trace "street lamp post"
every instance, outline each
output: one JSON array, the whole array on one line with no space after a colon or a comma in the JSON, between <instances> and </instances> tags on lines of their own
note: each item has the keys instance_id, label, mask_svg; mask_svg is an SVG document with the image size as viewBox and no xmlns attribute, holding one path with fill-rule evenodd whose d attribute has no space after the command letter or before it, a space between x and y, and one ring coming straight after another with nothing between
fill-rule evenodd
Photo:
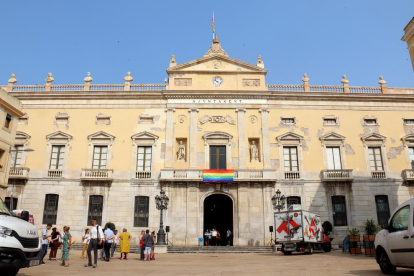
<instances>
[{"instance_id":1,"label":"street lamp post","mask_svg":"<svg viewBox=\"0 0 414 276\"><path fill-rule=\"evenodd\" d=\"M155 199L156 207L159 211L160 209L160 226L159 230L157 234L157 245L166 245L165 236L166 235L164 231L163 224L163 210L166 210L168 206L169 200L168 196L166 195L165 194L164 190L161 190L160 195L156 195Z\"/></svg>"},{"instance_id":2,"label":"street lamp post","mask_svg":"<svg viewBox=\"0 0 414 276\"><path fill-rule=\"evenodd\" d=\"M281 191L279 189L275 192L277 193L272 197L271 201L272 200L273 207L274 209L279 211L280 213L280 210L284 209L286 198L284 195L281 195Z\"/></svg>"},{"instance_id":3,"label":"street lamp post","mask_svg":"<svg viewBox=\"0 0 414 276\"><path fill-rule=\"evenodd\" d=\"M28 148L23 150L13 149L11 148L13 147L9 147L9 152L8 150L9 156L7 157L10 157L10 154L13 152L32 152L35 150ZM10 211L13 212L13 194L11 194L10 199ZM8 159L10 158L7 158L7 160L6 169L8 166ZM5 176L4 183L6 179L6 173Z\"/></svg>"}]
</instances>

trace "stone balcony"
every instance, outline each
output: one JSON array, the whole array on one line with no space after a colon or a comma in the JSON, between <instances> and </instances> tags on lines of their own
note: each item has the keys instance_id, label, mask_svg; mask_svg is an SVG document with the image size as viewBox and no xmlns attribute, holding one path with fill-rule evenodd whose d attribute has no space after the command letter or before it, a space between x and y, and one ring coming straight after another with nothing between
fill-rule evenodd
<instances>
[{"instance_id":1,"label":"stone balcony","mask_svg":"<svg viewBox=\"0 0 414 276\"><path fill-rule=\"evenodd\" d=\"M403 178L404 182L407 186L411 186L414 185L414 170L412 169L407 169L402 171L403 174Z\"/></svg>"},{"instance_id":2,"label":"stone balcony","mask_svg":"<svg viewBox=\"0 0 414 276\"><path fill-rule=\"evenodd\" d=\"M80 178L82 182L86 184L86 183L93 184L93 183L97 184L101 183L110 185L112 183L113 179L113 169L82 169L81 176Z\"/></svg>"},{"instance_id":3,"label":"stone balcony","mask_svg":"<svg viewBox=\"0 0 414 276\"><path fill-rule=\"evenodd\" d=\"M192 181L199 182L203 181L203 170L196 170L198 169L192 170L191 169L185 170L180 170L166 169L161 171L160 181ZM276 171L272 170L234 170L234 181L276 181Z\"/></svg>"},{"instance_id":4,"label":"stone balcony","mask_svg":"<svg viewBox=\"0 0 414 276\"><path fill-rule=\"evenodd\" d=\"M386 179L386 172L384 171L372 171L371 174L371 178L374 179Z\"/></svg>"},{"instance_id":5,"label":"stone balcony","mask_svg":"<svg viewBox=\"0 0 414 276\"><path fill-rule=\"evenodd\" d=\"M48 169L47 176L49 178L62 178L63 176L63 172L62 170L54 169L56 170L51 169L49 171Z\"/></svg>"},{"instance_id":6,"label":"stone balcony","mask_svg":"<svg viewBox=\"0 0 414 276\"><path fill-rule=\"evenodd\" d=\"M14 179L23 180L27 181L29 177L29 173L30 169L25 167L11 167L9 171L9 179Z\"/></svg>"},{"instance_id":7,"label":"stone balcony","mask_svg":"<svg viewBox=\"0 0 414 276\"><path fill-rule=\"evenodd\" d=\"M343 169L339 170L322 170L321 173L321 180L325 182L335 181L336 182L352 182L354 179L353 174L353 170L351 169Z\"/></svg>"}]
</instances>

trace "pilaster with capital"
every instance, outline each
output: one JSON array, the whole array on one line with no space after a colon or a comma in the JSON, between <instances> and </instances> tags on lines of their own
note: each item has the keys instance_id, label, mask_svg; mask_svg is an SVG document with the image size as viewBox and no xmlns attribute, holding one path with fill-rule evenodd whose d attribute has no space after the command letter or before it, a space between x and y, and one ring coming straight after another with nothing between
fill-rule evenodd
<instances>
[{"instance_id":1,"label":"pilaster with capital","mask_svg":"<svg viewBox=\"0 0 414 276\"><path fill-rule=\"evenodd\" d=\"M245 115L246 109L236 109L236 111L238 115L238 135L239 163L239 169L246 169L247 167L247 154L246 145L245 124Z\"/></svg>"},{"instance_id":2,"label":"pilaster with capital","mask_svg":"<svg viewBox=\"0 0 414 276\"><path fill-rule=\"evenodd\" d=\"M169 108L165 110L167 114L166 117L166 143L165 162L165 168L172 168L173 155L174 139L174 116L175 108Z\"/></svg>"},{"instance_id":3,"label":"pilaster with capital","mask_svg":"<svg viewBox=\"0 0 414 276\"><path fill-rule=\"evenodd\" d=\"M195 108L191 108L189 109L190 115L190 137L189 141L190 147L189 146L190 151L189 154L190 168L197 168L197 161L196 163L197 157L197 131L198 127L197 122L197 114L199 110L199 109Z\"/></svg>"},{"instance_id":4,"label":"pilaster with capital","mask_svg":"<svg viewBox=\"0 0 414 276\"><path fill-rule=\"evenodd\" d=\"M263 157L263 161L264 169L269 169L271 168L270 159L270 148L269 127L269 122L268 115L270 110L268 109L263 108L258 111L261 112L262 130L262 139Z\"/></svg>"}]
</instances>

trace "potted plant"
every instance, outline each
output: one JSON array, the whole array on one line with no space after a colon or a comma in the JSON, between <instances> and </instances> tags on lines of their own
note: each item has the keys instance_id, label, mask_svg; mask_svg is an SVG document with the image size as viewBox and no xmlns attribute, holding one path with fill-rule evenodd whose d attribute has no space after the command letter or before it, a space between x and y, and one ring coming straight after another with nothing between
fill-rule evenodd
<instances>
[{"instance_id":1,"label":"potted plant","mask_svg":"<svg viewBox=\"0 0 414 276\"><path fill-rule=\"evenodd\" d=\"M375 235L377 231L377 226L373 219L369 220L368 218L364 223L364 230L366 234L364 237L365 254L368 255L374 255L375 245L374 247Z\"/></svg>"},{"instance_id":2,"label":"potted plant","mask_svg":"<svg viewBox=\"0 0 414 276\"><path fill-rule=\"evenodd\" d=\"M361 232L358 229L354 228L351 230L349 230L350 252L352 254L361 254L361 250L358 246L358 242L360 241L359 233Z\"/></svg>"},{"instance_id":3,"label":"potted plant","mask_svg":"<svg viewBox=\"0 0 414 276\"><path fill-rule=\"evenodd\" d=\"M324 221L322 225L323 229L323 232L327 235L329 236L330 232L333 230L333 226L332 225L329 221L325 221L325 223Z\"/></svg>"}]
</instances>

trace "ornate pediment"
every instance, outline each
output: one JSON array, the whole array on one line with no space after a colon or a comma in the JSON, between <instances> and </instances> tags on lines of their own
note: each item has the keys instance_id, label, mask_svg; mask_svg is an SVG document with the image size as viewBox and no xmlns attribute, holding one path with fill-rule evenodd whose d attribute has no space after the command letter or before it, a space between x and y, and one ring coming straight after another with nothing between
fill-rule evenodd
<instances>
[{"instance_id":1,"label":"ornate pediment","mask_svg":"<svg viewBox=\"0 0 414 276\"><path fill-rule=\"evenodd\" d=\"M31 136L24 132L18 131L16 133L15 139L18 140L27 140L31 138Z\"/></svg>"},{"instance_id":2,"label":"ornate pediment","mask_svg":"<svg viewBox=\"0 0 414 276\"><path fill-rule=\"evenodd\" d=\"M341 140L341 141L345 140L346 137L334 132L329 132L325 134L320 137L320 140L324 141L329 140Z\"/></svg>"},{"instance_id":3,"label":"ornate pediment","mask_svg":"<svg viewBox=\"0 0 414 276\"><path fill-rule=\"evenodd\" d=\"M400 139L402 140L404 144L414 144L414 134L410 134L406 135Z\"/></svg>"},{"instance_id":4,"label":"ornate pediment","mask_svg":"<svg viewBox=\"0 0 414 276\"><path fill-rule=\"evenodd\" d=\"M283 134L275 138L279 141L295 141L295 140L300 142L301 141L303 140L303 136L297 134L292 132L288 132L288 133Z\"/></svg>"},{"instance_id":5,"label":"ornate pediment","mask_svg":"<svg viewBox=\"0 0 414 276\"><path fill-rule=\"evenodd\" d=\"M98 131L100 132L97 132L88 136L87 138L90 140L102 140L107 139L111 140L115 139L115 136L109 134L103 131Z\"/></svg>"},{"instance_id":6,"label":"ornate pediment","mask_svg":"<svg viewBox=\"0 0 414 276\"><path fill-rule=\"evenodd\" d=\"M146 131L144 131L133 135L132 137L131 135L131 139L135 140L139 139L143 139L147 140L150 139L154 139L156 140L160 137L156 135Z\"/></svg>"},{"instance_id":7,"label":"ornate pediment","mask_svg":"<svg viewBox=\"0 0 414 276\"><path fill-rule=\"evenodd\" d=\"M71 140L72 138L72 136L61 131L57 131L57 132L52 133L48 135L46 135L46 139L49 140L53 139L56 140Z\"/></svg>"},{"instance_id":8,"label":"ornate pediment","mask_svg":"<svg viewBox=\"0 0 414 276\"><path fill-rule=\"evenodd\" d=\"M385 141L386 139L386 137L382 135L381 135L378 133L372 133L368 134L360 138L364 141Z\"/></svg>"},{"instance_id":9,"label":"ornate pediment","mask_svg":"<svg viewBox=\"0 0 414 276\"><path fill-rule=\"evenodd\" d=\"M216 132L210 132L204 135L203 138L205 140L215 140L217 139L230 141L233 137L233 136L227 133L218 131L214 131Z\"/></svg>"}]
</instances>

